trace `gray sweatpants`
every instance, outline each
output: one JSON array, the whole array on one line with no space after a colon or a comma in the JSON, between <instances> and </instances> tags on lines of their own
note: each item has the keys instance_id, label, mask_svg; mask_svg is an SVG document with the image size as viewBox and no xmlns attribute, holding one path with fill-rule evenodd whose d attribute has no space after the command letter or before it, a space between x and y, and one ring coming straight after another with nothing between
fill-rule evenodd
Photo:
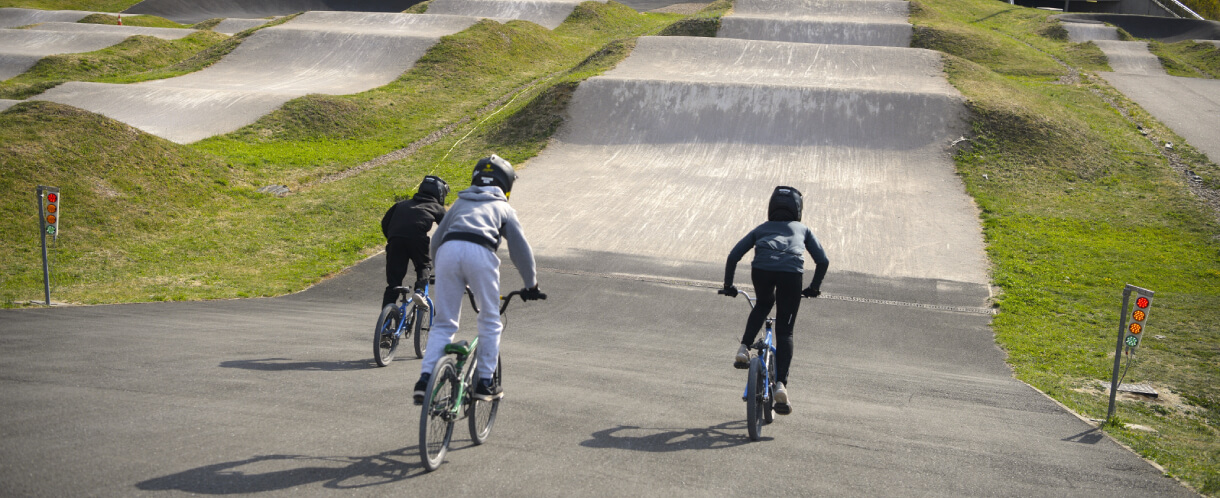
<instances>
[{"instance_id":1,"label":"gray sweatpants","mask_svg":"<svg viewBox=\"0 0 1220 498\"><path fill-rule=\"evenodd\" d=\"M436 283L431 290L436 313L433 325L428 337L428 346L421 365L421 373L432 373L436 364L444 355L444 346L452 342L458 329L465 288L469 286L480 309L477 322L478 333L477 378L491 378L497 366L502 325L499 313L499 270L500 260L496 254L486 247L470 242L459 240L445 241L437 251L435 263Z\"/></svg>"}]
</instances>

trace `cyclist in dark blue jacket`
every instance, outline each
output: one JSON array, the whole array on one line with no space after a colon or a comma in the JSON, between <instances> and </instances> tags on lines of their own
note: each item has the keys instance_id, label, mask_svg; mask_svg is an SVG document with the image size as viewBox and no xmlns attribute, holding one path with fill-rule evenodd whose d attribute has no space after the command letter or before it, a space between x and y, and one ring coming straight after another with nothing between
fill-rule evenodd
<instances>
[{"instance_id":1,"label":"cyclist in dark blue jacket","mask_svg":"<svg viewBox=\"0 0 1220 498\"><path fill-rule=\"evenodd\" d=\"M741 344L733 360L740 369L750 361L749 347L754 341L773 306L777 306L776 327L777 385L775 395L775 412L785 415L792 411L786 387L793 351L793 327L802 296L814 298L820 295L820 287L829 265L829 260L817 239L809 229L800 222L802 213L802 197L798 189L779 185L773 192L768 209L768 221L755 228L736 244L729 254L725 271L724 286L727 295L736 296L737 290L732 284L737 263L751 248L755 251L751 275L757 301L747 321ZM817 267L810 285L802 291L805 251L809 253Z\"/></svg>"}]
</instances>

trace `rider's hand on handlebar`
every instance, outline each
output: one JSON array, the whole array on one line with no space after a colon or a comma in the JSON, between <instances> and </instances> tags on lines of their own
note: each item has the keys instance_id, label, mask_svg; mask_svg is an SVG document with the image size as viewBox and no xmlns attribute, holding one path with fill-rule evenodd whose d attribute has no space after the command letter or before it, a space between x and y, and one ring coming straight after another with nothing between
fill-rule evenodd
<instances>
[{"instance_id":1,"label":"rider's hand on handlebar","mask_svg":"<svg viewBox=\"0 0 1220 498\"><path fill-rule=\"evenodd\" d=\"M810 286L802 291L802 296L808 298L817 298L821 293L820 289Z\"/></svg>"},{"instance_id":2,"label":"rider's hand on handlebar","mask_svg":"<svg viewBox=\"0 0 1220 498\"><path fill-rule=\"evenodd\" d=\"M546 299L547 298L546 294L542 293L537 285L531 288L522 289L520 292L521 299L528 301L533 300Z\"/></svg>"},{"instance_id":3,"label":"rider's hand on handlebar","mask_svg":"<svg viewBox=\"0 0 1220 498\"><path fill-rule=\"evenodd\" d=\"M727 285L722 289L717 292L720 294L725 295L729 297L737 297L739 291L735 286L731 285Z\"/></svg>"}]
</instances>

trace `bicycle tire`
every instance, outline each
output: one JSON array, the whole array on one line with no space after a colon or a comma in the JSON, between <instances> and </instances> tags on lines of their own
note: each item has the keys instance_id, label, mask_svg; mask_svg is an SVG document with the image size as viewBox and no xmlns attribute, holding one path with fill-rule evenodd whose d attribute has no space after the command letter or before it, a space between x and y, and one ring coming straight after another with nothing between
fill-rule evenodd
<instances>
[{"instance_id":1,"label":"bicycle tire","mask_svg":"<svg viewBox=\"0 0 1220 498\"><path fill-rule=\"evenodd\" d=\"M395 304L391 303L386 305L380 313L374 332L373 343L373 351L376 364L380 367L388 366L392 361L400 341L400 337L393 336L398 329L401 318L401 312Z\"/></svg>"},{"instance_id":2,"label":"bicycle tire","mask_svg":"<svg viewBox=\"0 0 1220 498\"><path fill-rule=\"evenodd\" d=\"M481 401L473 398L469 407L468 424L472 441L476 445L481 445L487 440L495 421L501 399L495 399L491 401ZM493 375L496 385L502 385L502 363L498 360L496 369Z\"/></svg>"},{"instance_id":3,"label":"bicycle tire","mask_svg":"<svg viewBox=\"0 0 1220 498\"><path fill-rule=\"evenodd\" d=\"M459 391L459 385L456 371L452 357L445 357L437 365L432 374L421 412L419 439L419 449L422 462L428 471L436 470L443 461L451 441L454 427L453 406L457 399Z\"/></svg>"},{"instance_id":4,"label":"bicycle tire","mask_svg":"<svg viewBox=\"0 0 1220 498\"><path fill-rule=\"evenodd\" d=\"M423 326L426 316L430 324L431 318L431 310L426 310L421 307L416 307L414 311L414 348L417 358L422 358L425 352L428 339L426 332L430 331L431 325L426 330Z\"/></svg>"},{"instance_id":5,"label":"bicycle tire","mask_svg":"<svg viewBox=\"0 0 1220 498\"><path fill-rule=\"evenodd\" d=\"M765 424L771 424L774 420L775 389L777 384L776 367L774 355L768 352L767 354L768 376L766 377L770 382L769 388L764 394L765 400L763 404L763 420Z\"/></svg>"},{"instance_id":6,"label":"bicycle tire","mask_svg":"<svg viewBox=\"0 0 1220 498\"><path fill-rule=\"evenodd\" d=\"M750 440L757 441L762 437L764 399L761 390L765 381L762 362L758 356L751 359L748 376L746 392L747 412L747 429Z\"/></svg>"}]
</instances>

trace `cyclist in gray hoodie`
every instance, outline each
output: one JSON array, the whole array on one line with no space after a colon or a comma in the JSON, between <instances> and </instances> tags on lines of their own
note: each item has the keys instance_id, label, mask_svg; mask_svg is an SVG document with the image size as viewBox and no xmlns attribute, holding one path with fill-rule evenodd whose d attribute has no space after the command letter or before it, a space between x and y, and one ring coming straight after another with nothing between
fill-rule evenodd
<instances>
[{"instance_id":1,"label":"cyclist in gray hoodie","mask_svg":"<svg viewBox=\"0 0 1220 498\"><path fill-rule=\"evenodd\" d=\"M822 247L811 231L800 222L802 215L802 195L793 187L779 186L774 190L768 206L768 220L747 234L731 251L727 259L724 282L725 295L736 297L738 290L732 285L737 262L751 249L755 251L751 273L757 301L747 321L741 344L735 356L735 367L747 368L750 361L749 345L753 343L772 307L776 305L776 374L775 411L783 416L792 412L786 385L793 352L793 328L801 297L815 298L820 295L820 287L830 263ZM817 267L808 288L801 290L804 268L804 253L807 249Z\"/></svg>"},{"instance_id":2,"label":"cyclist in gray hoodie","mask_svg":"<svg viewBox=\"0 0 1220 498\"><path fill-rule=\"evenodd\" d=\"M433 234L431 241L431 254L435 265L436 281L433 297L436 314L421 367L421 376L414 389L414 402L421 405L435 364L444 356L444 345L451 343L458 328L464 290L468 285L480 309L477 322L479 340L477 378L474 395L477 400L492 400L503 396L503 389L494 382L493 375L497 367L502 326L499 313L499 259L496 252L502 240L507 240L511 260L517 268L526 286L521 297L526 300L540 299L533 253L525 237L515 211L507 202L516 174L509 162L494 154L479 161L474 169L471 187L461 192Z\"/></svg>"}]
</instances>

